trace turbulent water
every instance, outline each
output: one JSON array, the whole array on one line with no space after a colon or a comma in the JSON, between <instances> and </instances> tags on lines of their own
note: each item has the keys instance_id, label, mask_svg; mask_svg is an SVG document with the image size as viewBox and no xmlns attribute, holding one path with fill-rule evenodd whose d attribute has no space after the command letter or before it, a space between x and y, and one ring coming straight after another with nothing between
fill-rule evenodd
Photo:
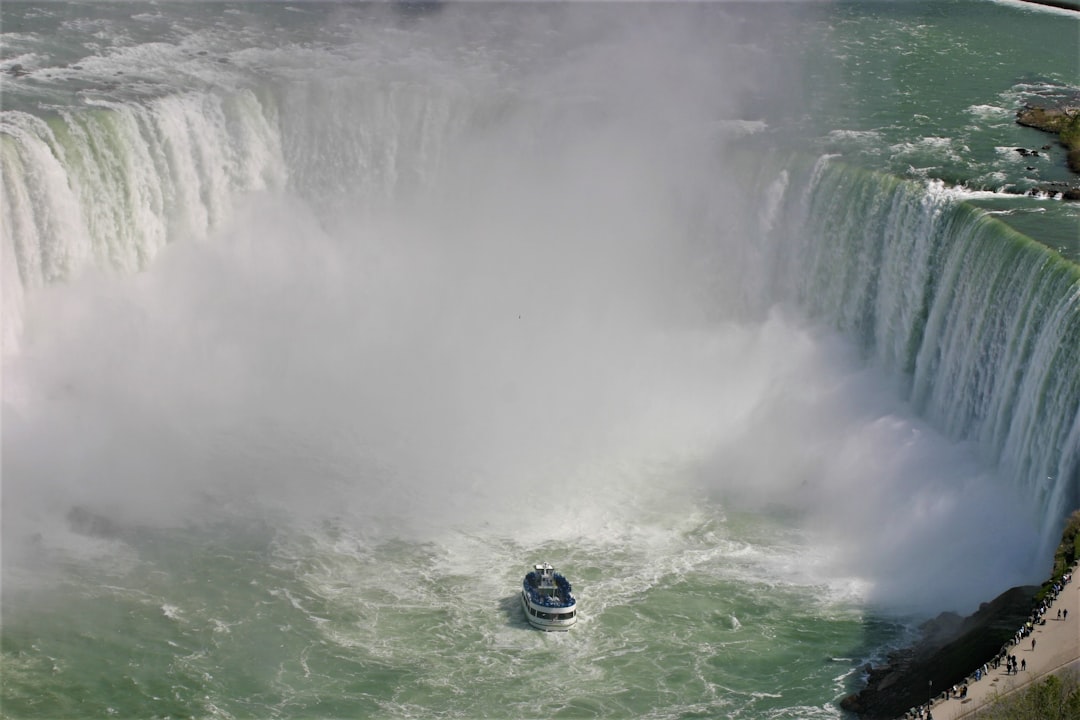
<instances>
[{"instance_id":1,"label":"turbulent water","mask_svg":"<svg viewBox=\"0 0 1080 720\"><path fill-rule=\"evenodd\" d=\"M1080 212L1060 200L1014 194L1070 177L1052 138L1012 122L1020 103L1076 98L1078 14L1015 3L963 2L674 4L4 3L2 7L3 481L2 714L11 717L631 717L836 718L864 663L906 638L912 623L939 610L967 611L1009 586L1043 579L1064 517L1080 500ZM522 575L536 562L550 561L573 582L581 619L568 634L530 629L516 600Z\"/></svg>"}]
</instances>

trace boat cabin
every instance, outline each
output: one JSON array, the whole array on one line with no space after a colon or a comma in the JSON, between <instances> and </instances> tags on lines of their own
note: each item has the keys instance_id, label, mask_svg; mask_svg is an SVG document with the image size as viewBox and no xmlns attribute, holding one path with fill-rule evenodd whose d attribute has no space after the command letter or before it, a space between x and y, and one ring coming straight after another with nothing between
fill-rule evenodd
<instances>
[{"instance_id":1,"label":"boat cabin","mask_svg":"<svg viewBox=\"0 0 1080 720\"><path fill-rule=\"evenodd\" d=\"M555 579L555 574L554 567L547 563L534 565L537 581L536 588L542 596L549 597L556 597L558 589Z\"/></svg>"}]
</instances>

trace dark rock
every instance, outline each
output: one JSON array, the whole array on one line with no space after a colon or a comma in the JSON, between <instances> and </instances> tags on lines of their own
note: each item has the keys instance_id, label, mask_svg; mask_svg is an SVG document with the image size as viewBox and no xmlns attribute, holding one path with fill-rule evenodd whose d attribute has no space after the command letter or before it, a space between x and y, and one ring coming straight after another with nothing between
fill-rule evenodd
<instances>
[{"instance_id":1,"label":"dark rock","mask_svg":"<svg viewBox=\"0 0 1080 720\"><path fill-rule=\"evenodd\" d=\"M842 700L841 707L869 720L898 718L913 707L926 703L932 687L935 697L945 689L961 683L977 668L993 659L1030 616L1037 586L1011 588L964 619L952 613L945 613L925 623L920 629L920 639L914 646L890 653L886 665L873 669L868 673L867 686L861 691Z\"/></svg>"},{"instance_id":2,"label":"dark rock","mask_svg":"<svg viewBox=\"0 0 1080 720\"><path fill-rule=\"evenodd\" d=\"M1035 4L1036 4L1076 11L1080 11L1080 2L1073 0L1023 0Z\"/></svg>"},{"instance_id":3,"label":"dark rock","mask_svg":"<svg viewBox=\"0 0 1080 720\"><path fill-rule=\"evenodd\" d=\"M1080 199L1080 187L1074 186L1064 182L1047 182L1031 188L1022 194L1033 197L1043 195L1053 198L1059 198L1065 200L1074 201Z\"/></svg>"}]
</instances>

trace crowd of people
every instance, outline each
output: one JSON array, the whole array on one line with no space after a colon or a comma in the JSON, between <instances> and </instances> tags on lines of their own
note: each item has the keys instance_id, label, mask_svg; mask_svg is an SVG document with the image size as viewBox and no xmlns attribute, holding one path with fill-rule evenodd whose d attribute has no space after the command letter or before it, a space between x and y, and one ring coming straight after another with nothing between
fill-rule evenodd
<instances>
[{"instance_id":1,"label":"crowd of people","mask_svg":"<svg viewBox=\"0 0 1080 720\"><path fill-rule=\"evenodd\" d=\"M1006 674L1014 675L1027 670L1027 659L1021 658L1017 664L1017 656L1009 652L1031 636L1030 650L1035 651L1037 639L1032 636L1036 627L1046 624L1046 615L1064 588L1072 580L1072 572L1063 575L1060 581L1055 583L1039 605L1033 609L1031 615L1016 632L1011 640L1006 642L994 657L977 668L965 678L965 682L948 688L940 694L939 699L943 701L950 699L966 700L970 682L978 682L987 676L990 670L1000 668L1003 662L1006 666ZM904 720L932 720L931 704L927 703L910 709L904 716ZM1067 621L1068 609L1057 609L1057 619Z\"/></svg>"}]
</instances>

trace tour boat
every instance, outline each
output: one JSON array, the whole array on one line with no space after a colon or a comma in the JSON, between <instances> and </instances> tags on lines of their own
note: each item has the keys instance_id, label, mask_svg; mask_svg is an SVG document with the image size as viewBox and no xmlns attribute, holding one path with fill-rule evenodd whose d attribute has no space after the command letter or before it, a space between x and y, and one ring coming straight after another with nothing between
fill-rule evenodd
<instances>
[{"instance_id":1,"label":"tour boat","mask_svg":"<svg viewBox=\"0 0 1080 720\"><path fill-rule=\"evenodd\" d=\"M567 631L577 620L576 600L571 593L571 585L563 575L556 572L551 564L544 563L534 565L534 570L525 575L521 596L522 606L529 623L535 627L548 631Z\"/></svg>"}]
</instances>

